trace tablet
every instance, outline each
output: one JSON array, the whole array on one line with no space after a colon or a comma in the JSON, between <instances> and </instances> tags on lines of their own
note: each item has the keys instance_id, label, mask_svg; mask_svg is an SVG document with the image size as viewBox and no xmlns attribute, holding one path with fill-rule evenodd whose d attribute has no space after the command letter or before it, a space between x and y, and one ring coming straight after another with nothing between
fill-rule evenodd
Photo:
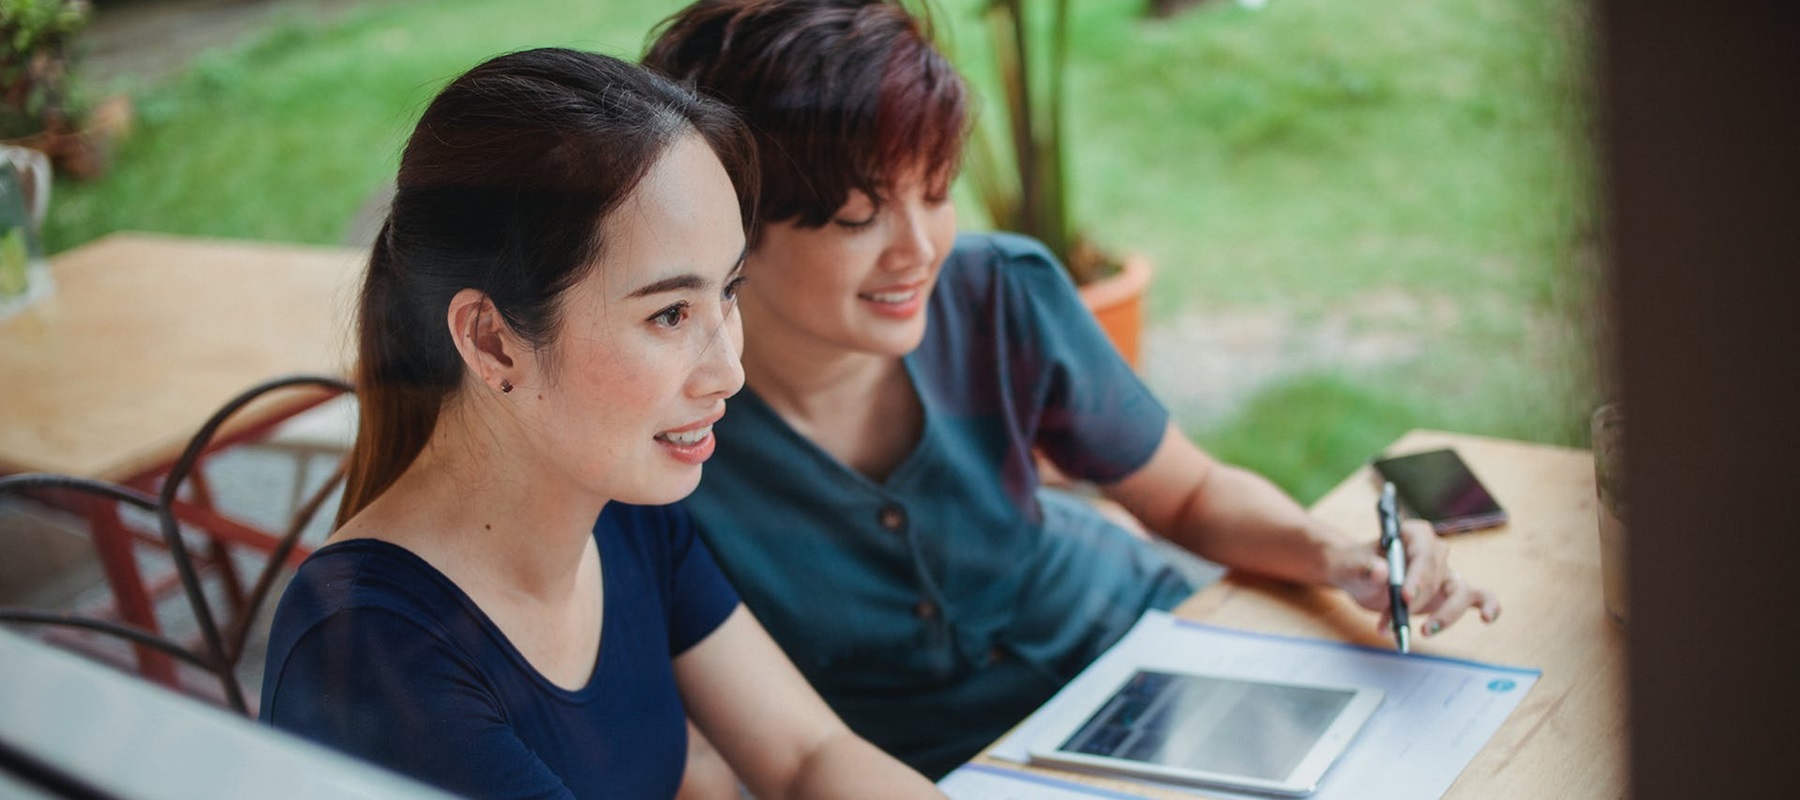
<instances>
[{"instance_id":1,"label":"tablet","mask_svg":"<svg viewBox=\"0 0 1800 800\"><path fill-rule=\"evenodd\" d=\"M1223 788L1286 795L1309 795L1379 705L1383 695L1380 689L1255 681L1218 676L1137 669L1120 684L1106 686L1065 706L1067 713L1052 721L1029 749L1033 761Z\"/></svg>"}]
</instances>

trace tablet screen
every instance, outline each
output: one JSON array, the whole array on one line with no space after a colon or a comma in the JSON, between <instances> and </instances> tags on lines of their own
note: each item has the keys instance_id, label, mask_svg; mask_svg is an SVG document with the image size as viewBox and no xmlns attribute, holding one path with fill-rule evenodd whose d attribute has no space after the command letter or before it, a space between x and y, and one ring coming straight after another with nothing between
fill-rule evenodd
<instances>
[{"instance_id":1,"label":"tablet screen","mask_svg":"<svg viewBox=\"0 0 1800 800\"><path fill-rule=\"evenodd\" d=\"M1063 751L1143 762L1184 769L1239 775L1275 781L1288 777L1355 695L1355 690L1263 683L1222 678L1139 670L1058 749Z\"/></svg>"}]
</instances>

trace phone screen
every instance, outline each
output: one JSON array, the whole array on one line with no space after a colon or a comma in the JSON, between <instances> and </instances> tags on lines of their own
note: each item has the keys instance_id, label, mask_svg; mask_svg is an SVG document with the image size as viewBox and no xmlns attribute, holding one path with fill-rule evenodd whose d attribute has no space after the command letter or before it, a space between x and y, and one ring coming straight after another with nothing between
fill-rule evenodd
<instances>
[{"instance_id":1,"label":"phone screen","mask_svg":"<svg viewBox=\"0 0 1800 800\"><path fill-rule=\"evenodd\" d=\"M1394 483L1399 499L1414 515L1431 522L1439 534L1493 527L1506 522L1506 513L1454 450L1443 449L1377 460L1373 465L1385 479Z\"/></svg>"}]
</instances>

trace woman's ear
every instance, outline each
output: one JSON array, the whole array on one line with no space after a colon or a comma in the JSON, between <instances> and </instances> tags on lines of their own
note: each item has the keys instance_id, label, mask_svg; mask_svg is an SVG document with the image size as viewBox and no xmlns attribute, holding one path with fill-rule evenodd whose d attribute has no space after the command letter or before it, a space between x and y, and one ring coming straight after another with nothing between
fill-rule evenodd
<instances>
[{"instance_id":1,"label":"woman's ear","mask_svg":"<svg viewBox=\"0 0 1800 800\"><path fill-rule=\"evenodd\" d=\"M496 392L510 392L518 376L517 357L523 353L523 344L498 313L491 300L484 292L466 287L453 296L447 311L447 322L452 340L467 368L479 380Z\"/></svg>"}]
</instances>

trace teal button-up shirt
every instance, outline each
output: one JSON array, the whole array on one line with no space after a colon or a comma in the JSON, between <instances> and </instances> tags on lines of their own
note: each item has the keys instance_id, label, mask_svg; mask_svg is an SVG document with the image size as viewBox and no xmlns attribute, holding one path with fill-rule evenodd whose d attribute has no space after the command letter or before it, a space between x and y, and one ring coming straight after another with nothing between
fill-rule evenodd
<instances>
[{"instance_id":1,"label":"teal button-up shirt","mask_svg":"<svg viewBox=\"0 0 1800 800\"><path fill-rule=\"evenodd\" d=\"M715 430L718 447L688 505L709 545L747 604L827 701L860 734L934 778L959 765L1037 707L1117 638L1148 608L1171 608L1191 587L1141 540L1105 521L1084 502L1039 488L1034 446L1071 476L1103 483L1122 478L1145 463L1162 439L1168 416L1104 336L1049 253L1033 240L1007 235L964 235L948 258L929 304L926 339L903 360L925 410L923 432L910 455L884 481L875 481L843 465L795 431L748 389L733 400Z\"/></svg>"}]
</instances>

